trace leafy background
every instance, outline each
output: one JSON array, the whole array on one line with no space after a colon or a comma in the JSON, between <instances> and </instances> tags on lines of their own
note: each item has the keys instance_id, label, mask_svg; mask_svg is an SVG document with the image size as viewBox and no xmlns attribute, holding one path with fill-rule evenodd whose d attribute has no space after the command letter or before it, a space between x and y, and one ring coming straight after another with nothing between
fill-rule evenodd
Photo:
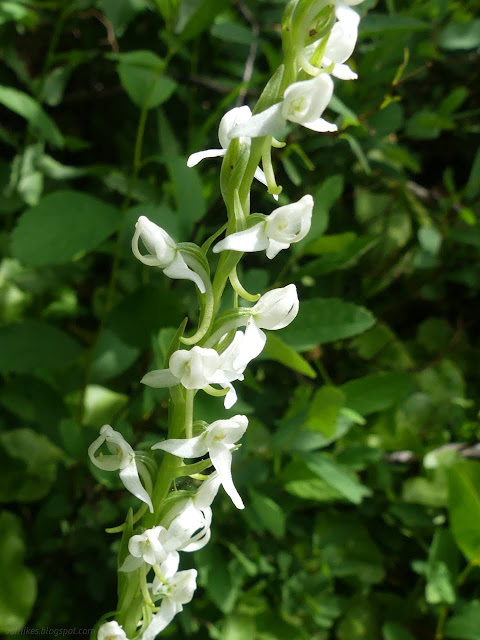
<instances>
[{"instance_id":1,"label":"leafy background","mask_svg":"<svg viewBox=\"0 0 480 640\"><path fill-rule=\"evenodd\" d=\"M303 303L296 323L270 337L265 354L250 369L234 412L247 412L251 424L233 471L247 506L240 514L222 494L215 504L213 543L186 560L199 569L199 591L164 636L230 640L480 640L480 473L478 439L480 236L479 67L480 25L474 0L367 0L357 8L363 17L354 63L360 80L337 84L328 114L339 124L339 134L317 135L297 127L285 131L289 145L276 153L276 171L287 203L311 192L315 198L314 226L307 239L269 264L263 255L245 258L242 280L253 292L295 281ZM184 163L188 153L215 145L220 115L239 102L253 103L281 59L279 29L283 0L72 0L3 0L0 6L0 214L2 218L0 278L0 502L0 632L12 638L21 627L88 628L116 603L115 560L120 538L103 530L120 523L132 502L115 476L90 467L85 451L103 423L110 422L141 450L165 434L166 393L140 386L139 379L152 364L160 365L172 330L187 312L196 320L192 283L170 281L133 260L128 246L136 217L145 214L179 240L202 240L222 224L225 216L218 187L219 164L214 159L188 171ZM198 394L195 417L212 420L222 416L218 400ZM259 184L253 192L254 210L269 213L275 205Z\"/></svg>"}]
</instances>

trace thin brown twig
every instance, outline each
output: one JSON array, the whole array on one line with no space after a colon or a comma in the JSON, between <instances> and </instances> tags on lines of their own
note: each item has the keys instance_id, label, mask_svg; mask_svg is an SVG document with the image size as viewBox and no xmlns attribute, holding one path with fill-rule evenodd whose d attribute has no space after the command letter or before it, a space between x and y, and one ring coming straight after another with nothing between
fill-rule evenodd
<instances>
[{"instance_id":1,"label":"thin brown twig","mask_svg":"<svg viewBox=\"0 0 480 640\"><path fill-rule=\"evenodd\" d=\"M111 22L98 10L94 8L92 8L85 11L76 14L81 18L95 17L105 28L107 33L107 37L106 40L114 52L118 53L120 49L119 48L118 42L115 36L114 28Z\"/></svg>"}]
</instances>

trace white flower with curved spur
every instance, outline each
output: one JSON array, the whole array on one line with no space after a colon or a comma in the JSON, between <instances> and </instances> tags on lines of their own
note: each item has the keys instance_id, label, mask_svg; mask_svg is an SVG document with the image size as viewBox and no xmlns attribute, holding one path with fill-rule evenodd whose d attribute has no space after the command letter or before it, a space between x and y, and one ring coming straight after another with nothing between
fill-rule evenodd
<instances>
[{"instance_id":1,"label":"white flower with curved spur","mask_svg":"<svg viewBox=\"0 0 480 640\"><path fill-rule=\"evenodd\" d=\"M194 271L188 267L175 242L164 229L152 222L145 216L140 216L135 226L135 231L132 241L132 250L136 258L144 264L148 266L155 266L161 268L165 275L173 279L184 279L193 281L199 289L201 293L205 293L205 285L201 277ZM148 253L142 254L139 248L139 240L141 239Z\"/></svg>"},{"instance_id":2,"label":"white flower with curved spur","mask_svg":"<svg viewBox=\"0 0 480 640\"><path fill-rule=\"evenodd\" d=\"M248 425L248 418L243 415L237 415L227 420L219 420L211 423L201 435L188 439L171 439L155 444L151 449L160 449L181 458L198 458L208 453L222 485L236 507L240 509L244 509L244 504L233 483L231 471L233 445L244 435Z\"/></svg>"},{"instance_id":3,"label":"white flower with curved spur","mask_svg":"<svg viewBox=\"0 0 480 640\"><path fill-rule=\"evenodd\" d=\"M98 630L97 635L97 640L128 640L126 634L121 625L120 625L115 621L111 621L101 625Z\"/></svg>"},{"instance_id":4,"label":"white flower with curved spur","mask_svg":"<svg viewBox=\"0 0 480 640\"><path fill-rule=\"evenodd\" d=\"M318 132L332 132L337 130L336 125L329 123L321 117L333 94L333 81L327 73L321 73L314 78L294 83L286 89L282 102L276 104L260 113L253 116L245 123L236 127L232 135L236 137L258 137L273 134L284 126L287 120L300 124L305 127Z\"/></svg>"},{"instance_id":5,"label":"white flower with curved spur","mask_svg":"<svg viewBox=\"0 0 480 640\"><path fill-rule=\"evenodd\" d=\"M221 157L225 156L229 144L232 138L232 134L236 126L240 125L248 121L252 116L251 109L247 106L243 106L232 109L225 113L220 122L218 133L221 149L209 149L195 153L189 156L187 163L188 168L195 166L202 160L208 158Z\"/></svg>"},{"instance_id":6,"label":"white flower with curved spur","mask_svg":"<svg viewBox=\"0 0 480 640\"><path fill-rule=\"evenodd\" d=\"M218 136L221 147L220 149L209 149L191 154L187 160L187 167L195 167L202 160L207 158L224 157L230 142L235 136L233 134L235 127L243 124L250 120L252 113L248 106L241 106L229 110L222 118L219 127ZM257 167L255 174L255 178L264 185L267 186L267 181L263 170ZM278 201L278 195L272 196ZM247 140L241 141L246 142Z\"/></svg>"},{"instance_id":7,"label":"white flower with curved spur","mask_svg":"<svg viewBox=\"0 0 480 640\"><path fill-rule=\"evenodd\" d=\"M215 345L224 334L245 324L246 328L241 345L238 341L235 349L231 346L228 358L232 361L231 366L234 370L243 372L247 363L263 350L266 342L266 336L262 329L277 330L285 327L291 323L298 314L299 302L296 288L293 283L282 288L273 289L264 294L252 308L242 310L244 313L232 321L228 321L212 334L208 342Z\"/></svg>"},{"instance_id":8,"label":"white flower with curved spur","mask_svg":"<svg viewBox=\"0 0 480 640\"><path fill-rule=\"evenodd\" d=\"M129 572L134 571L139 568L144 564L152 566L158 566L160 571L165 578L173 576L177 572L179 561L179 555L177 551L176 542L177 542L163 526L157 526L147 530L143 534L131 536L128 545L129 553L119 570L123 572Z\"/></svg>"},{"instance_id":9,"label":"white flower with curved spur","mask_svg":"<svg viewBox=\"0 0 480 640\"><path fill-rule=\"evenodd\" d=\"M338 2L335 9L337 20L330 33L322 62L322 66L327 67L334 65L331 72L337 78L346 80L357 79L357 74L352 71L348 65L343 64L353 53L356 43L358 35L358 28L360 17L357 12L342 2Z\"/></svg>"},{"instance_id":10,"label":"white flower with curved spur","mask_svg":"<svg viewBox=\"0 0 480 640\"><path fill-rule=\"evenodd\" d=\"M92 443L88 449L88 454L90 459L94 465L103 470L110 471L120 470L119 476L126 489L139 499L147 504L152 514L153 508L151 498L141 483L135 459L135 452L119 432L115 431L110 425L104 425L100 430L100 436ZM110 453L106 455L100 453L96 458L94 453L105 443Z\"/></svg>"},{"instance_id":11,"label":"white flower with curved spur","mask_svg":"<svg viewBox=\"0 0 480 640\"><path fill-rule=\"evenodd\" d=\"M281 250L286 249L293 243L298 242L304 238L310 230L313 207L313 199L311 195L306 195L297 202L277 208L261 222L246 230L229 235L213 247L213 252L218 253L224 250L231 250L245 252L252 252L266 250L266 254L269 259L273 259Z\"/></svg>"},{"instance_id":12,"label":"white flower with curved spur","mask_svg":"<svg viewBox=\"0 0 480 640\"><path fill-rule=\"evenodd\" d=\"M159 388L170 387L181 383L186 389L201 389L210 383L220 364L220 355L213 349L206 349L195 345L191 350L178 350L173 353L169 360L169 369L156 370L148 372L141 380L142 383L152 387Z\"/></svg>"},{"instance_id":13,"label":"white flower with curved spur","mask_svg":"<svg viewBox=\"0 0 480 640\"><path fill-rule=\"evenodd\" d=\"M159 610L153 617L150 623L142 635L142 640L154 640L159 633L168 626L178 612L183 611L183 605L190 602L196 589L196 584L197 572L194 568L189 570L177 572L170 580L163 582L157 576L154 580L152 588L153 594L155 600L162 598L162 601Z\"/></svg>"},{"instance_id":14,"label":"white flower with curved spur","mask_svg":"<svg viewBox=\"0 0 480 640\"><path fill-rule=\"evenodd\" d=\"M287 326L294 320L298 313L299 307L299 302L296 287L293 283L284 287L271 290L264 294L251 309L253 319L258 327L269 330L278 330Z\"/></svg>"}]
</instances>

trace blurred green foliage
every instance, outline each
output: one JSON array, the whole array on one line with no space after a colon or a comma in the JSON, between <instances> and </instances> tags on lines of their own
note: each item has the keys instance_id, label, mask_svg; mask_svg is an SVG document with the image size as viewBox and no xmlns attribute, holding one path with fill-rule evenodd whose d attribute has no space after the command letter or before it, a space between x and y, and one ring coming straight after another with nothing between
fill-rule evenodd
<instances>
[{"instance_id":1,"label":"blurred green foliage","mask_svg":"<svg viewBox=\"0 0 480 640\"><path fill-rule=\"evenodd\" d=\"M297 321L270 339L264 355L250 369L234 412L248 413L251 423L233 473L247 506L240 514L223 495L215 502L213 542L189 560L199 569L199 592L164 636L230 640L480 640L480 462L478 407L479 388L480 190L480 21L474 0L367 0L357 7L363 17L354 63L360 80L337 84L330 109L340 133L318 135L297 127L286 131L288 144L275 155L282 204L312 192L316 202L311 234L272 265L262 256L249 256L241 279L252 292L296 281L302 302ZM194 287L142 267L130 254L129 243L137 216L146 215L180 241L202 241L224 222L217 160L187 170L184 160L190 152L215 146L220 115L237 103L253 103L281 59L279 29L283 0L3 0L0 4L0 213L2 220L0 278L0 503L0 633L13 634L23 627L86 628L115 606L117 537L103 530L120 523L133 500L116 477L91 467L85 451L103 423L111 422L136 448L146 449L166 432L166 391L140 387L139 380L154 360L160 367L173 331L187 311L195 319ZM210 421L220 418L217 400L199 394L195 418ZM253 191L254 210L269 213L275 205L260 185Z\"/></svg>"}]
</instances>

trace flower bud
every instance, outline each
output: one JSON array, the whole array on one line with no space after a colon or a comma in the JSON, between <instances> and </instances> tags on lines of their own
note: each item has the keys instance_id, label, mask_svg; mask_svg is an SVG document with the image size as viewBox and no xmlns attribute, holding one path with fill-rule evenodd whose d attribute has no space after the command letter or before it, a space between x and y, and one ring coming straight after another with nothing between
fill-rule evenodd
<instances>
[{"instance_id":1,"label":"flower bud","mask_svg":"<svg viewBox=\"0 0 480 640\"><path fill-rule=\"evenodd\" d=\"M285 287L272 290L263 295L259 300L252 308L252 314L258 327L263 329L276 330L283 328L290 324L298 314L299 306L299 302L296 288L294 284L290 284Z\"/></svg>"},{"instance_id":2,"label":"flower bud","mask_svg":"<svg viewBox=\"0 0 480 640\"><path fill-rule=\"evenodd\" d=\"M143 263L149 266L157 266L163 268L167 266L174 260L176 253L176 243L167 232L144 216L140 216L135 226L135 233L132 240L132 250L135 256ZM141 255L139 248L139 239L141 239L148 252L146 255Z\"/></svg>"}]
</instances>

